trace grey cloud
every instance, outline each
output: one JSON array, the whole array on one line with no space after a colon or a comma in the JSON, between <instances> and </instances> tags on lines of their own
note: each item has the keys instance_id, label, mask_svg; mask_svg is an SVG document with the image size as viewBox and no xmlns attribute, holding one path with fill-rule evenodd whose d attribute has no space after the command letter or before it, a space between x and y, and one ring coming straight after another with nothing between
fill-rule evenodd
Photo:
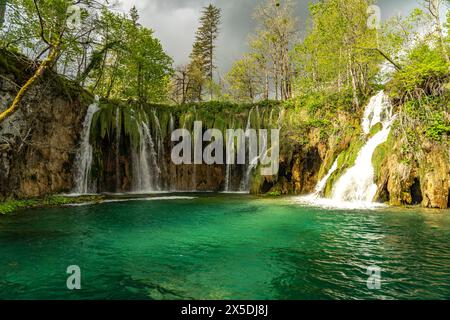
<instances>
[{"instance_id":1,"label":"grey cloud","mask_svg":"<svg viewBox=\"0 0 450 320\"><path fill-rule=\"evenodd\" d=\"M255 7L265 1L261 0L141 0L121 0L123 10L128 10L132 5L136 5L141 15L140 23L154 30L156 35L161 41L168 54L174 58L176 65L187 63L198 24L201 8L211 3L222 9L222 21L220 37L218 41L217 56L218 71L222 75L229 69L233 62L241 56L248 49L247 45L249 34L254 31L255 23L252 18ZM385 0L377 1L384 19L401 12L407 13L417 4L417 0L403 0L399 1ZM307 21L309 0L297 0L296 5L296 13L302 26Z\"/></svg>"}]
</instances>

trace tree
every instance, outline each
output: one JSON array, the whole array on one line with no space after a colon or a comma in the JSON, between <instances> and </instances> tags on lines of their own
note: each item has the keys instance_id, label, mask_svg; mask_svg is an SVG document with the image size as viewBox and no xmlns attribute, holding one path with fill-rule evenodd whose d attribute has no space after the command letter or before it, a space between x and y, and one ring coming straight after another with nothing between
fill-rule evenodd
<instances>
[{"instance_id":1,"label":"tree","mask_svg":"<svg viewBox=\"0 0 450 320\"><path fill-rule=\"evenodd\" d=\"M216 67L214 59L215 59L215 53L216 43L219 33L219 27L221 20L221 10L211 4L203 9L200 21L200 26L196 34L196 37L191 56L191 67L197 71L201 71L207 81L209 81L210 89L210 98L213 99L213 90L214 70Z\"/></svg>"},{"instance_id":2,"label":"tree","mask_svg":"<svg viewBox=\"0 0 450 320\"><path fill-rule=\"evenodd\" d=\"M290 56L290 52L296 39L297 29L297 19L293 16L294 6L292 0L268 0L266 4L258 7L254 15L259 25L257 35L258 49L263 49L262 55L269 57L272 70L272 79L275 92L275 98L285 100L292 97L292 65Z\"/></svg>"},{"instance_id":3,"label":"tree","mask_svg":"<svg viewBox=\"0 0 450 320\"><path fill-rule=\"evenodd\" d=\"M169 80L172 73L172 60L164 51L158 39L154 38L153 31L142 26L138 23L139 15L133 7L129 15L116 13L106 10L102 13L102 31L100 43L95 51L99 60L92 69L92 80L89 84L95 93L107 98L124 99L132 99L144 102L164 102L167 98Z\"/></svg>"},{"instance_id":4,"label":"tree","mask_svg":"<svg viewBox=\"0 0 450 320\"><path fill-rule=\"evenodd\" d=\"M205 65L206 65L201 45L199 42L195 42L193 46L192 52L190 56L191 61L188 66L188 71L190 79L191 79L190 86L187 90L188 90L188 95L189 101L196 101L201 102L203 97L203 90L205 83Z\"/></svg>"},{"instance_id":5,"label":"tree","mask_svg":"<svg viewBox=\"0 0 450 320\"><path fill-rule=\"evenodd\" d=\"M441 9L444 5L445 0L425 0L424 5L427 11L429 18L433 21L434 33L437 38L439 47L442 54L447 62L450 63L450 58L447 49L443 27L441 19Z\"/></svg>"},{"instance_id":6,"label":"tree","mask_svg":"<svg viewBox=\"0 0 450 320\"><path fill-rule=\"evenodd\" d=\"M261 79L258 58L254 55L245 55L242 59L235 62L227 76L227 80L230 86L231 93L235 100L247 102L252 102L264 91L263 88Z\"/></svg>"},{"instance_id":7,"label":"tree","mask_svg":"<svg viewBox=\"0 0 450 320\"><path fill-rule=\"evenodd\" d=\"M172 88L172 95L171 99L177 104L185 104L188 100L188 96L192 86L192 81L189 70L188 66L184 65L185 66L180 66L176 68L171 84Z\"/></svg>"},{"instance_id":8,"label":"tree","mask_svg":"<svg viewBox=\"0 0 450 320\"><path fill-rule=\"evenodd\" d=\"M262 76L263 77L259 79L264 82L259 84L263 89L263 99L268 101L270 93L270 77L272 69L270 62L270 56L268 55L269 47L268 43L264 40L264 36L260 33L255 37L250 40L251 55L252 55Z\"/></svg>"},{"instance_id":9,"label":"tree","mask_svg":"<svg viewBox=\"0 0 450 320\"><path fill-rule=\"evenodd\" d=\"M1 40L2 46L7 47L13 43L20 43L26 49L27 47L33 50L37 55L34 59L36 67L32 76L22 85L9 107L0 114L0 123L16 112L23 98L27 92L41 77L48 69L55 68L58 61L65 51L76 46L81 38L95 28L90 22L86 13L101 5L99 2L90 0L69 1L59 0L38 1L38 0L10 0L11 12L8 17L13 28L7 30L11 33L6 38L6 40ZM72 25L73 14L78 14L76 17L80 26ZM76 3L77 7L73 8ZM45 59L41 60L45 55Z\"/></svg>"},{"instance_id":10,"label":"tree","mask_svg":"<svg viewBox=\"0 0 450 320\"><path fill-rule=\"evenodd\" d=\"M303 42L298 44L294 51L297 77L296 82L298 90L317 92L317 91L351 93L354 107L360 107L360 97L371 95L371 83L379 72L379 66L384 59L377 50L369 50L378 48L378 30L368 27L368 6L371 2L364 0L329 0L318 2L310 6L311 18L308 34Z\"/></svg>"}]
</instances>

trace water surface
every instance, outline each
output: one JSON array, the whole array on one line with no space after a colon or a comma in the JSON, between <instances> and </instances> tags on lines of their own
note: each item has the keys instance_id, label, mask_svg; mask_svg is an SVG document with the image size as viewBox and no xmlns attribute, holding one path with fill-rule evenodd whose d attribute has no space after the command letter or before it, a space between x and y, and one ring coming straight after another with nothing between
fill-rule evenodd
<instances>
[{"instance_id":1,"label":"water surface","mask_svg":"<svg viewBox=\"0 0 450 320\"><path fill-rule=\"evenodd\" d=\"M450 213L439 211L423 211L419 209L335 210L302 206L294 199L264 199L242 195L190 195L186 197L167 199L160 197L151 201L145 199L92 205L23 211L11 216L0 216L0 299L450 299ZM66 287L66 270L69 265L79 265L82 275L82 291L69 291ZM376 265L381 268L381 290L369 290L367 286L367 267Z\"/></svg>"}]
</instances>

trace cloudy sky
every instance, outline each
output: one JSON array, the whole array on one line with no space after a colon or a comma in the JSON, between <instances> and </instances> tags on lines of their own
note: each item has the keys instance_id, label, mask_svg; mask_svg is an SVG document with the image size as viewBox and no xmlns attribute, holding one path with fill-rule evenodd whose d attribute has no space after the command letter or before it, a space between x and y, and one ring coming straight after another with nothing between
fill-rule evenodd
<instances>
[{"instance_id":1,"label":"cloudy sky","mask_svg":"<svg viewBox=\"0 0 450 320\"><path fill-rule=\"evenodd\" d=\"M248 35L254 31L255 24L252 18L254 8L266 0L120 0L119 9L127 11L135 4L141 16L140 23L154 30L156 35L161 41L168 54L173 57L176 66L186 63L191 50L202 7L211 3L222 9L222 21L220 37L218 41L217 56L217 64L221 74L225 73L234 61L240 57L247 49ZM378 5L380 6L383 19L401 12L406 14L421 0L379 0ZM304 23L308 15L308 4L312 0L294 0L296 4L296 13L299 19L300 23Z\"/></svg>"}]
</instances>

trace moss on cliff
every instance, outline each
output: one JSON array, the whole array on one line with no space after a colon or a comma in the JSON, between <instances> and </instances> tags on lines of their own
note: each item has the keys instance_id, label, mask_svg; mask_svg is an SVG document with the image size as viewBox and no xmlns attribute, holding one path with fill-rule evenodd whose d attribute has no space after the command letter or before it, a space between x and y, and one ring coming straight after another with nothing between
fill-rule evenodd
<instances>
[{"instance_id":1,"label":"moss on cliff","mask_svg":"<svg viewBox=\"0 0 450 320\"><path fill-rule=\"evenodd\" d=\"M393 150L395 143L395 137L392 131L391 131L386 142L385 142L380 145L375 149L374 154L372 158L372 164L374 168L375 183L379 183L383 164L391 153L393 152Z\"/></svg>"},{"instance_id":2,"label":"moss on cliff","mask_svg":"<svg viewBox=\"0 0 450 320\"><path fill-rule=\"evenodd\" d=\"M339 155L337 159L338 163L337 169L330 177L325 187L325 193L324 191L326 197L330 197L332 193L335 184L346 171L348 169L352 167L355 163L359 153L362 148L366 142L365 138L361 136L354 138L348 149L344 151Z\"/></svg>"},{"instance_id":3,"label":"moss on cliff","mask_svg":"<svg viewBox=\"0 0 450 320\"><path fill-rule=\"evenodd\" d=\"M59 206L73 204L78 204L90 202L100 202L105 198L102 196L88 196L72 197L60 196L54 195L56 196L50 196L43 198L39 198L20 200L11 199L0 202L0 214L10 214L22 209Z\"/></svg>"}]
</instances>

